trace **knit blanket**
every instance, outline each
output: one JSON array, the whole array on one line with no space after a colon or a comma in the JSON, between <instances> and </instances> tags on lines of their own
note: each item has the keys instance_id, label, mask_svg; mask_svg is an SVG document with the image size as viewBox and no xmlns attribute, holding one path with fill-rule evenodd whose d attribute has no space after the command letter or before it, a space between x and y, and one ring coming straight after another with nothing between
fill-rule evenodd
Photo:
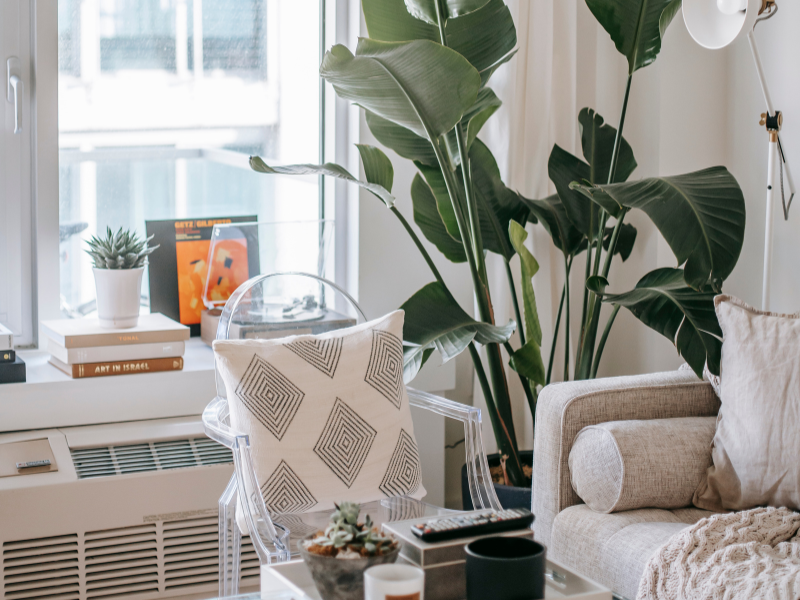
<instances>
[{"instance_id":1,"label":"knit blanket","mask_svg":"<svg viewBox=\"0 0 800 600\"><path fill-rule=\"evenodd\" d=\"M639 586L637 600L800 600L800 515L785 508L758 508L742 512L719 514L701 520L694 525L676 534L650 558Z\"/></svg>"}]
</instances>

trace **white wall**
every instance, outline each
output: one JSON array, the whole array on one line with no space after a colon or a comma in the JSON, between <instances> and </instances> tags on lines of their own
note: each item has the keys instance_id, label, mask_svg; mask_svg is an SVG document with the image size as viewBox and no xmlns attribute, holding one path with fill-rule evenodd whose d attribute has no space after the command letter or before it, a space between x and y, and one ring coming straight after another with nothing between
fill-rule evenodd
<instances>
[{"instance_id":1,"label":"white wall","mask_svg":"<svg viewBox=\"0 0 800 600\"><path fill-rule=\"evenodd\" d=\"M758 125L760 114L766 110L747 40L741 39L725 52L728 56L726 93L727 113L724 128L728 134L727 164L743 188L747 204L747 221L744 250L737 266L725 289L755 306L761 306L767 170L767 132ZM775 108L784 112L784 127L781 137L786 154L796 178L800 175L800 71L797 67L797 58L800 54L800 37L796 34L800 21L800 5L796 2L780 0L778 15L756 27L756 36ZM772 273L772 310L792 313L800 310L800 271L797 265L797 257L800 250L800 201L791 210L789 222L783 220L778 190L776 194L774 233L774 255Z\"/></svg>"}]
</instances>

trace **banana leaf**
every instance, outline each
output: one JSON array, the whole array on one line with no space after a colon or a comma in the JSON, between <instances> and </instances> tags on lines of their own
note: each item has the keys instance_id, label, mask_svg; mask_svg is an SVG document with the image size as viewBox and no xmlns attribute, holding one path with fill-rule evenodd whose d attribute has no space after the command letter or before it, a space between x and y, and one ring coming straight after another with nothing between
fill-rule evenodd
<instances>
[{"instance_id":1,"label":"banana leaf","mask_svg":"<svg viewBox=\"0 0 800 600\"><path fill-rule=\"evenodd\" d=\"M703 368L706 363L713 374L719 375L722 343L722 332L717 319L713 302L715 293L711 290L698 291L686 286L682 269L663 268L653 271L644 276L631 291L620 294L603 296L603 302L622 306L626 308L643 323L671 340L675 345L679 353L699 377L703 377Z\"/></svg>"},{"instance_id":2,"label":"banana leaf","mask_svg":"<svg viewBox=\"0 0 800 600\"><path fill-rule=\"evenodd\" d=\"M663 36L680 6L680 2L675 0L586 0L588 6L596 18L611 37L618 51L626 57L628 61L630 74L654 62L661 49Z\"/></svg>"},{"instance_id":3,"label":"banana leaf","mask_svg":"<svg viewBox=\"0 0 800 600\"><path fill-rule=\"evenodd\" d=\"M592 187L576 184L572 188L585 194L615 216L625 208L639 208L647 214L667 241L680 265L685 265L686 284L698 291L709 285L715 291L720 292L723 281L730 275L738 260L743 244L746 217L744 196L735 178L723 167L711 168L679 176L648 178L639 181Z\"/></svg>"}]
</instances>

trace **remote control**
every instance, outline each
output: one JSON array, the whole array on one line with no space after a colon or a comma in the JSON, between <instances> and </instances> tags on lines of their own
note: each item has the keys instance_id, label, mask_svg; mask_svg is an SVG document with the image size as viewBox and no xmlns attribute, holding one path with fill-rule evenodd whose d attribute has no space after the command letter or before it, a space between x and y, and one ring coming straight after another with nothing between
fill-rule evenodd
<instances>
[{"instance_id":1,"label":"remote control","mask_svg":"<svg viewBox=\"0 0 800 600\"><path fill-rule=\"evenodd\" d=\"M529 527L534 520L534 516L528 509L512 509L496 511L491 509L476 513L441 517L411 526L412 533L426 542L438 542L453 539L520 529Z\"/></svg>"}]
</instances>

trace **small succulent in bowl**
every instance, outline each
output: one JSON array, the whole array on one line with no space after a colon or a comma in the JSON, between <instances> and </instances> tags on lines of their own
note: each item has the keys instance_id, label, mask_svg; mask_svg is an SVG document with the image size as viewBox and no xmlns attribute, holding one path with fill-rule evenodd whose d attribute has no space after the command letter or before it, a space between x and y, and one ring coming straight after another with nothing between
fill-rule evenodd
<instances>
[{"instance_id":1,"label":"small succulent in bowl","mask_svg":"<svg viewBox=\"0 0 800 600\"><path fill-rule=\"evenodd\" d=\"M99 237L93 236L87 243L90 248L85 251L92 257L95 269L134 269L144 267L148 261L148 256L160 246L148 247L148 243L152 240L153 236L143 239L138 236L135 231L119 229L115 235L108 226L105 237Z\"/></svg>"},{"instance_id":2,"label":"small succulent in bowl","mask_svg":"<svg viewBox=\"0 0 800 600\"><path fill-rule=\"evenodd\" d=\"M363 522L359 522L360 505L350 502L342 502L336 506L336 511L331 515L330 523L324 532L319 532L307 537L299 542L299 549L311 572L317 587L323 600L363 600L363 574L365 570L375 565L395 562L399 553L400 545L392 536L382 533L367 514Z\"/></svg>"}]
</instances>

